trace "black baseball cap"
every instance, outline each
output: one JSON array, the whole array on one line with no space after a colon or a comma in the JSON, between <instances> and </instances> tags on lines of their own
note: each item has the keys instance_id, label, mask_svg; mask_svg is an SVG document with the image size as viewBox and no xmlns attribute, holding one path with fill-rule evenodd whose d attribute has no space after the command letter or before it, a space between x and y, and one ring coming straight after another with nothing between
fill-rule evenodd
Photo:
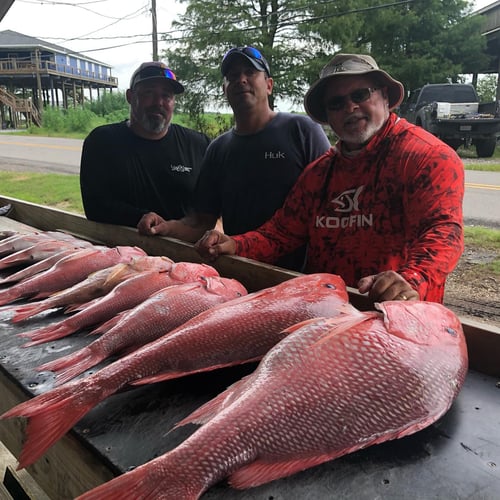
<instances>
[{"instance_id":1,"label":"black baseball cap","mask_svg":"<svg viewBox=\"0 0 500 500\"><path fill-rule=\"evenodd\" d=\"M221 72L223 76L225 76L234 60L242 57L249 61L257 70L265 72L270 78L270 68L268 62L259 50L250 46L246 46L242 47L231 48L223 57L221 65Z\"/></svg>"},{"instance_id":2,"label":"black baseball cap","mask_svg":"<svg viewBox=\"0 0 500 500\"><path fill-rule=\"evenodd\" d=\"M185 89L181 83L177 81L175 73L162 62L159 61L143 62L134 72L131 78L130 85L130 89L132 89L139 83L148 80L160 78L167 81L172 87L175 95L183 93Z\"/></svg>"}]
</instances>

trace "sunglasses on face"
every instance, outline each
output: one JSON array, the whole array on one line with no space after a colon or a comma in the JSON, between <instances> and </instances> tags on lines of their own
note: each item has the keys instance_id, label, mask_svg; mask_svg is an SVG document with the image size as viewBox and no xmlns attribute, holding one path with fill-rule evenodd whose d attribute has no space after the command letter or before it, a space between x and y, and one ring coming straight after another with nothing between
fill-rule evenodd
<instances>
[{"instance_id":1,"label":"sunglasses on face","mask_svg":"<svg viewBox=\"0 0 500 500\"><path fill-rule=\"evenodd\" d=\"M329 99L326 103L326 107L328 111L338 111L343 110L345 106L348 99L355 104L359 104L364 102L368 100L375 91L380 88L374 87L372 88L361 88L354 91L346 95L342 96L334 96Z\"/></svg>"}]
</instances>

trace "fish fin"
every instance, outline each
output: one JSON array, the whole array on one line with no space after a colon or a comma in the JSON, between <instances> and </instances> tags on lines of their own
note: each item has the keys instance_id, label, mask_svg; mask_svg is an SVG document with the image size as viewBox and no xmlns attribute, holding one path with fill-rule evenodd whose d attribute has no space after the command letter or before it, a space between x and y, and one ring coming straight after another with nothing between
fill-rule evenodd
<instances>
[{"instance_id":1,"label":"fish fin","mask_svg":"<svg viewBox=\"0 0 500 500\"><path fill-rule=\"evenodd\" d=\"M125 310L118 313L113 317L98 326L90 331L87 335L93 335L102 334L112 329L130 310Z\"/></svg>"},{"instance_id":2,"label":"fish fin","mask_svg":"<svg viewBox=\"0 0 500 500\"><path fill-rule=\"evenodd\" d=\"M224 391L195 410L185 418L177 423L173 428L174 429L187 424L196 424L201 425L205 424L234 400L235 393L239 394L239 388L244 385L251 375L247 375L231 385Z\"/></svg>"},{"instance_id":3,"label":"fish fin","mask_svg":"<svg viewBox=\"0 0 500 500\"><path fill-rule=\"evenodd\" d=\"M355 327L364 322L374 318L380 318L380 313L370 311L370 312L344 316L339 316L331 318L327 318L328 323L330 326L329 330L315 342L308 347L310 348L314 348L328 341L333 336Z\"/></svg>"},{"instance_id":4,"label":"fish fin","mask_svg":"<svg viewBox=\"0 0 500 500\"><path fill-rule=\"evenodd\" d=\"M168 452L160 457L140 466L105 483L100 485L76 498L75 500L91 500L156 499L197 500L210 485L205 483L192 485L195 479L186 481L182 474L178 474ZM159 478L158 467L164 468L165 473Z\"/></svg>"},{"instance_id":5,"label":"fish fin","mask_svg":"<svg viewBox=\"0 0 500 500\"><path fill-rule=\"evenodd\" d=\"M163 373L138 379L128 384L135 386L165 381L198 373L201 373L227 367L259 361L263 357L261 356L250 359L223 364L213 365L195 370L185 371L170 371Z\"/></svg>"},{"instance_id":6,"label":"fish fin","mask_svg":"<svg viewBox=\"0 0 500 500\"><path fill-rule=\"evenodd\" d=\"M67 385L43 394L16 406L0 416L1 419L15 417L27 417L28 421L25 431L25 438L23 448L19 460L18 470L24 468L38 460L45 452L94 406L92 403L82 404L75 388Z\"/></svg>"},{"instance_id":7,"label":"fish fin","mask_svg":"<svg viewBox=\"0 0 500 500\"><path fill-rule=\"evenodd\" d=\"M44 364L36 368L37 371L48 371L57 372L56 377L56 385L58 386L68 381L82 373L86 370L94 366L104 359L101 355L97 354L87 347L80 349L80 350L58 359Z\"/></svg>"},{"instance_id":8,"label":"fish fin","mask_svg":"<svg viewBox=\"0 0 500 500\"><path fill-rule=\"evenodd\" d=\"M17 323L29 318L42 312L49 308L44 306L46 305L39 303L34 304L27 304L22 306L18 306L14 308L14 314L11 319L12 323Z\"/></svg>"},{"instance_id":9,"label":"fish fin","mask_svg":"<svg viewBox=\"0 0 500 500\"><path fill-rule=\"evenodd\" d=\"M24 337L30 338L30 341L24 344L23 343L23 347L29 347L61 338L62 338L71 334L74 333L75 329L67 325L59 323L55 323L57 324L47 326L47 327L37 330L29 332L24 332L18 335Z\"/></svg>"},{"instance_id":10,"label":"fish fin","mask_svg":"<svg viewBox=\"0 0 500 500\"><path fill-rule=\"evenodd\" d=\"M147 481L147 474L143 472L140 467L131 471L121 475L90 490L77 497L75 500L101 500L105 498L107 500L122 500L127 497L130 498L153 498L150 490L154 489L155 485L155 481Z\"/></svg>"},{"instance_id":11,"label":"fish fin","mask_svg":"<svg viewBox=\"0 0 500 500\"><path fill-rule=\"evenodd\" d=\"M289 460L281 462L266 462L263 460L257 460L239 469L230 476L228 481L231 486L237 489L244 489L257 486L278 479L289 476L306 469L313 467L337 457L338 454L328 455L330 454L321 454L315 456L302 458L295 460Z\"/></svg>"}]
</instances>

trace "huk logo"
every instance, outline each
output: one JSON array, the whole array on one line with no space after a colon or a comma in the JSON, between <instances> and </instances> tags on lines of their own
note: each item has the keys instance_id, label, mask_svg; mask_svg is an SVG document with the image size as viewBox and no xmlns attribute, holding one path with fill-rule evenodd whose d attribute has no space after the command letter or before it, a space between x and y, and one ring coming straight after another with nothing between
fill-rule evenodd
<instances>
[{"instance_id":1,"label":"huk logo","mask_svg":"<svg viewBox=\"0 0 500 500\"><path fill-rule=\"evenodd\" d=\"M188 167L181 164L177 164L179 165L171 165L171 171L176 172L189 173L192 171L192 167Z\"/></svg>"},{"instance_id":2,"label":"huk logo","mask_svg":"<svg viewBox=\"0 0 500 500\"><path fill-rule=\"evenodd\" d=\"M267 160L268 159L285 159L285 155L284 153L280 151L275 152L269 151L271 152L265 152L265 156L263 157Z\"/></svg>"},{"instance_id":3,"label":"huk logo","mask_svg":"<svg viewBox=\"0 0 500 500\"><path fill-rule=\"evenodd\" d=\"M335 211L340 212L346 213L359 210L358 200L361 193L365 186L360 186L359 188L347 190L342 193L337 197L330 202L336 206Z\"/></svg>"},{"instance_id":4,"label":"huk logo","mask_svg":"<svg viewBox=\"0 0 500 500\"><path fill-rule=\"evenodd\" d=\"M373 226L373 214L367 214L354 213L359 211L359 198L365 186L361 186L355 189L346 190L330 202L334 205L334 209L335 213L348 214L343 216L316 216L315 226L319 228L337 229L342 228L358 228L368 226Z\"/></svg>"}]
</instances>

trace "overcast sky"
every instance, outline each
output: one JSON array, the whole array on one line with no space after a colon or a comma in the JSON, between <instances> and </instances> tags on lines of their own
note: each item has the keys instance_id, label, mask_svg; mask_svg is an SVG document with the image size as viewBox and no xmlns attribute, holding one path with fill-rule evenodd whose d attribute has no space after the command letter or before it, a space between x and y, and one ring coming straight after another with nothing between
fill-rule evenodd
<instances>
[{"instance_id":1,"label":"overcast sky","mask_svg":"<svg viewBox=\"0 0 500 500\"><path fill-rule=\"evenodd\" d=\"M30 36L36 37L81 53L112 66L112 75L118 78L119 88L123 90L127 88L131 74L141 62L152 59L152 17L150 0L127 1L123 0L16 0L0 24L0 31L11 30ZM171 21L185 10L185 5L173 0L156 0L157 28L159 34L171 31ZM494 2L490 0L477 0L475 8L481 8ZM162 42L159 40L158 53L162 52Z\"/></svg>"}]
</instances>

